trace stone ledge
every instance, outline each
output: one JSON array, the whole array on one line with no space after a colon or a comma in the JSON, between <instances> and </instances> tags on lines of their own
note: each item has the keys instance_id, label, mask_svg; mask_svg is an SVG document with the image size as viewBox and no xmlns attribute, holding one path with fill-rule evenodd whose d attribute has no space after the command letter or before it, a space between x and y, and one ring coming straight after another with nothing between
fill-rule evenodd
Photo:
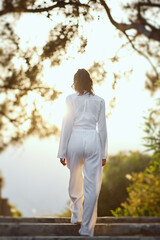
<instances>
[{"instance_id":1,"label":"stone ledge","mask_svg":"<svg viewBox=\"0 0 160 240\"><path fill-rule=\"evenodd\" d=\"M59 224L55 223L0 223L0 236L78 236L78 229L79 231L80 226L72 224L64 223ZM95 235L98 236L152 236L160 236L160 224L158 223L144 224L146 223L111 223L109 224L96 224L95 229Z\"/></svg>"},{"instance_id":2,"label":"stone ledge","mask_svg":"<svg viewBox=\"0 0 160 240\"><path fill-rule=\"evenodd\" d=\"M91 237L73 236L39 236L33 237L35 236L25 237L21 237L23 236L17 237L18 236L14 237L15 236L11 237L0 237L0 240L83 240L95 240L93 239L100 240L160 240L160 237L150 236L151 237L134 236L101 236Z\"/></svg>"},{"instance_id":3,"label":"stone ledge","mask_svg":"<svg viewBox=\"0 0 160 240\"><path fill-rule=\"evenodd\" d=\"M160 223L160 217L98 217L97 219L97 223ZM23 217L19 218L9 217L0 217L0 223L3 222L23 222L43 223L70 223L70 218L60 218L50 217L46 218L40 217Z\"/></svg>"}]
</instances>

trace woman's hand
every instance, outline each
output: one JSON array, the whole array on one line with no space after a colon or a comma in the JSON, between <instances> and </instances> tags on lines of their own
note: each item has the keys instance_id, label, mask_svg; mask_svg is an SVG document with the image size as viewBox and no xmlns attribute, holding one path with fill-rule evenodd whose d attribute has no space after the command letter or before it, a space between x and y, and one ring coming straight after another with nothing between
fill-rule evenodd
<instances>
[{"instance_id":1,"label":"woman's hand","mask_svg":"<svg viewBox=\"0 0 160 240\"><path fill-rule=\"evenodd\" d=\"M103 167L106 163L106 159L102 159L102 165Z\"/></svg>"},{"instance_id":2,"label":"woman's hand","mask_svg":"<svg viewBox=\"0 0 160 240\"><path fill-rule=\"evenodd\" d=\"M63 163L61 164L65 166L66 165L65 158L60 158L60 162ZM106 159L102 159L102 165L103 167L106 163Z\"/></svg>"},{"instance_id":3,"label":"woman's hand","mask_svg":"<svg viewBox=\"0 0 160 240\"><path fill-rule=\"evenodd\" d=\"M60 158L60 162L65 166L66 165L65 158Z\"/></svg>"}]
</instances>

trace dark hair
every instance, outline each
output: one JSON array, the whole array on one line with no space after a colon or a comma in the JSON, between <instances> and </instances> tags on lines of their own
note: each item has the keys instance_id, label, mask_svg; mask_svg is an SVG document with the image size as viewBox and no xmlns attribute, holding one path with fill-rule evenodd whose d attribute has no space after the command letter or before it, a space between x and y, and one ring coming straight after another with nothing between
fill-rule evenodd
<instances>
[{"instance_id":1,"label":"dark hair","mask_svg":"<svg viewBox=\"0 0 160 240\"><path fill-rule=\"evenodd\" d=\"M75 91L79 93L81 95L85 93L86 92L87 92L91 95L92 94L93 96L93 82L91 78L89 72L84 69L80 69L75 73L74 77L74 81L72 86L74 87Z\"/></svg>"}]
</instances>

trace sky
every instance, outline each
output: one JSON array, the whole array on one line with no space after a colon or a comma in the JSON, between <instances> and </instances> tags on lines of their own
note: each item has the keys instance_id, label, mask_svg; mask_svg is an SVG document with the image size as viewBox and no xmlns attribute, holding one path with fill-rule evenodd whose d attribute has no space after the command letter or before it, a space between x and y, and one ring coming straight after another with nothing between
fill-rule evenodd
<instances>
[{"instance_id":1,"label":"sky","mask_svg":"<svg viewBox=\"0 0 160 240\"><path fill-rule=\"evenodd\" d=\"M88 69L94 61L101 62L105 59L105 67L107 74L105 81L100 86L95 84L94 89L95 93L105 99L106 105L106 113L110 112L109 105L110 100L115 96L116 98L115 107L112 111L112 114L106 119L107 123L109 151L109 155L118 153L120 151L144 151L142 138L144 135L143 128L144 121L143 117L147 115L148 109L153 107L158 93L151 97L149 92L144 89L145 71L149 66L143 58L129 52L125 52L118 66L114 66L108 59L113 56L120 45L121 41L112 26L108 21L105 15L102 15L100 19L96 18L94 23L86 24L83 32L88 36L88 44L85 55L76 55L76 45L71 46L68 52L69 58L64 60L60 66L53 69L49 69L49 62L46 61L43 80L47 82L63 93L54 103L51 107L49 103L44 105L44 109L43 114L46 119L50 117L50 120L60 128L65 110L65 99L67 95L74 92L71 86L74 74L78 68L84 68ZM39 140L37 137L30 137L22 144L16 147L10 146L0 155L0 168L5 179L5 186L2 192L2 196L8 198L11 203L15 205L26 217L33 216L50 216L63 211L69 199L68 193L69 171L66 167L62 166L57 158L59 138L54 136ZM17 31L22 40L22 46L28 39L33 44L43 44L47 38L47 34L52 24L42 16L36 18L31 15L24 15L18 23L17 27ZM117 84L115 90L111 88L113 80L112 71L116 71L133 68L133 73L128 80L124 78L120 79Z\"/></svg>"}]
</instances>

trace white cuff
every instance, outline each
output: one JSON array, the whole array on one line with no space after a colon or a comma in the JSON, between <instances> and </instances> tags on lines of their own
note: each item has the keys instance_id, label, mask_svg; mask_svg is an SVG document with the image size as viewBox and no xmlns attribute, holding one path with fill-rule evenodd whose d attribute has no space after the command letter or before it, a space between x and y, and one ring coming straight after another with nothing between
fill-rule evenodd
<instances>
[{"instance_id":1,"label":"white cuff","mask_svg":"<svg viewBox=\"0 0 160 240\"><path fill-rule=\"evenodd\" d=\"M58 155L57 158L67 158L64 156Z\"/></svg>"}]
</instances>

